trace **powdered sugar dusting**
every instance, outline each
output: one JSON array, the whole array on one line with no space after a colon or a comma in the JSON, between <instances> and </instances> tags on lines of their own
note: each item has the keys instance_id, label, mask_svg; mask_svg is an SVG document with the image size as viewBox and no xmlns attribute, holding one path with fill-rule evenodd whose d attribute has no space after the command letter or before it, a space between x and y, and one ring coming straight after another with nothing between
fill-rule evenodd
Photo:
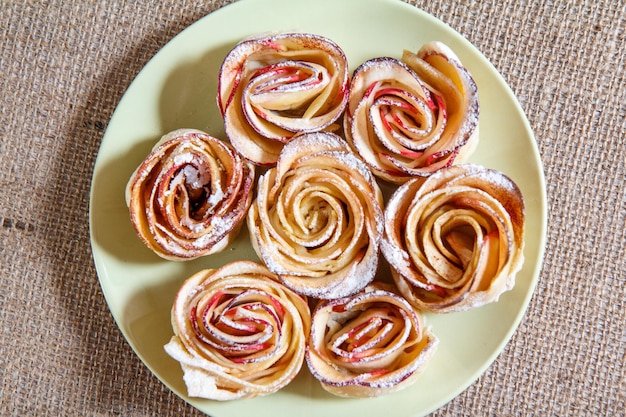
<instances>
[{"instance_id":1,"label":"powdered sugar dusting","mask_svg":"<svg viewBox=\"0 0 626 417\"><path fill-rule=\"evenodd\" d=\"M210 175L207 170L201 167L197 167L190 165L185 165L182 171L185 176L185 181L187 185L195 189L201 189L210 179Z\"/></svg>"},{"instance_id":2,"label":"powdered sugar dusting","mask_svg":"<svg viewBox=\"0 0 626 417\"><path fill-rule=\"evenodd\" d=\"M215 206L224 199L225 195L225 194L222 190L218 188L219 189L213 190L207 201L211 206Z\"/></svg>"},{"instance_id":3,"label":"powdered sugar dusting","mask_svg":"<svg viewBox=\"0 0 626 417\"><path fill-rule=\"evenodd\" d=\"M499 171L492 169L486 168L478 165L472 164L466 164L462 166L464 166L467 171L467 174L480 178L491 184L493 184L503 190L514 191L518 189L515 183L507 176L503 173Z\"/></svg>"},{"instance_id":4,"label":"powdered sugar dusting","mask_svg":"<svg viewBox=\"0 0 626 417\"><path fill-rule=\"evenodd\" d=\"M408 253L392 243L386 238L383 238L381 245L381 249L386 259L392 267L398 271L402 271L410 266Z\"/></svg>"}]
</instances>

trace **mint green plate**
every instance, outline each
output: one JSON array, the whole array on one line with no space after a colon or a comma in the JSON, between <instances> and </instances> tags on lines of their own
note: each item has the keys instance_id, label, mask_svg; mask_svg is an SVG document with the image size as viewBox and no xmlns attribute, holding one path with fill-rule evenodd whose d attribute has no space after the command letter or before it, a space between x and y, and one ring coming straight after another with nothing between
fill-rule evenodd
<instances>
[{"instance_id":1,"label":"mint green plate","mask_svg":"<svg viewBox=\"0 0 626 417\"><path fill-rule=\"evenodd\" d=\"M163 383L193 406L214 417L251 416L257 417L340 416L420 416L436 410L459 394L481 375L501 351L522 319L536 284L541 266L546 236L546 190L538 150L529 124L515 97L501 76L477 49L448 26L417 8L396 0L241 0L204 17L174 38L153 57L128 88L112 117L102 141L93 175L90 206L90 226L93 255L101 286L110 310L123 334L138 356ZM235 242L223 253L188 262L171 262L160 259L142 244L133 231L124 199L124 189L128 178L163 133L182 127L199 128L221 138L225 137L216 103L217 73L226 53L243 38L263 31L298 30L325 35L340 45L347 55L351 70L367 59L379 56L400 57L404 48L416 51L426 41L439 40L448 44L472 73L478 85L481 105L479 146L470 161L503 171L518 183L526 199L527 215L525 262L514 289L502 296L499 302L465 313L427 316L428 323L440 339L440 346L433 360L416 384L403 391L373 399L346 399L334 397L322 390L304 366L298 377L288 386L276 394L265 397L223 403L187 397L180 366L162 350L172 334L169 313L174 297L183 280L200 269L220 266L236 259L256 259L245 228Z\"/></svg>"}]
</instances>

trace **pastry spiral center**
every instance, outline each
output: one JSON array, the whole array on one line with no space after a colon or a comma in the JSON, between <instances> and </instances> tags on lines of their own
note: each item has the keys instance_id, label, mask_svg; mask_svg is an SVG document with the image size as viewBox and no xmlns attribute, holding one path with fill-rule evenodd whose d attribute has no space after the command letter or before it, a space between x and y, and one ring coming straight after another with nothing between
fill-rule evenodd
<instances>
[{"instance_id":1,"label":"pastry spiral center","mask_svg":"<svg viewBox=\"0 0 626 417\"><path fill-rule=\"evenodd\" d=\"M275 64L269 65L258 70L253 74L244 94L244 102L249 102L257 116L268 120L274 115L292 118L309 118L315 116L314 111L310 106L314 99L329 86L331 78L326 68L317 64L298 61L285 61Z\"/></svg>"},{"instance_id":2,"label":"pastry spiral center","mask_svg":"<svg viewBox=\"0 0 626 417\"><path fill-rule=\"evenodd\" d=\"M234 362L239 363L257 362L272 354L278 342L281 332L282 323L285 313L284 309L276 298L266 292L258 290L243 290L239 293L232 294L226 291L219 291L207 300L201 300L191 311L190 319L196 336L200 341L216 350Z\"/></svg>"},{"instance_id":3,"label":"pastry spiral center","mask_svg":"<svg viewBox=\"0 0 626 417\"><path fill-rule=\"evenodd\" d=\"M210 174L205 170L203 170L199 167L191 165L185 165L178 174L182 176L182 186L184 186L184 192L182 189L177 193L178 197L177 200L183 199L186 195L189 199L189 216L195 220L202 220L202 215L198 213L202 211L203 203L206 202L207 197L210 193L210 187L207 186L210 180Z\"/></svg>"},{"instance_id":4,"label":"pastry spiral center","mask_svg":"<svg viewBox=\"0 0 626 417\"><path fill-rule=\"evenodd\" d=\"M385 148L406 157L419 157L425 149L441 137L445 124L444 109L442 100L437 95L431 94L420 96L412 93L406 89L387 85L378 82L370 86L372 103L369 110L369 117L378 137Z\"/></svg>"},{"instance_id":5,"label":"pastry spiral center","mask_svg":"<svg viewBox=\"0 0 626 417\"><path fill-rule=\"evenodd\" d=\"M173 200L177 218L182 219L188 218L195 221L203 221L212 211L215 205L223 198L223 194L220 189L213 190L214 186L221 184L220 178L212 178L212 172L206 166L201 155L195 155L192 153L188 153L175 156L173 169L176 170L168 186L169 192L165 193L175 196ZM216 170L219 174L220 170L218 166Z\"/></svg>"},{"instance_id":6,"label":"pastry spiral center","mask_svg":"<svg viewBox=\"0 0 626 417\"><path fill-rule=\"evenodd\" d=\"M345 322L337 333L329 334L328 348L343 362L351 363L357 361L365 361L377 359L382 355L398 349L407 339L408 335L406 331L405 320L400 313L386 305L371 305L365 311L338 313L335 319L340 322Z\"/></svg>"}]
</instances>

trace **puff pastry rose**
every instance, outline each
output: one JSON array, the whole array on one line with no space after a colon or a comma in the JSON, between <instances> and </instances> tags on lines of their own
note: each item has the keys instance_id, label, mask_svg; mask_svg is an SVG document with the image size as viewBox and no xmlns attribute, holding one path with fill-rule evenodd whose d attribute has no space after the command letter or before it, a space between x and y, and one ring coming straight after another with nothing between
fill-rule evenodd
<instances>
[{"instance_id":1,"label":"puff pastry rose","mask_svg":"<svg viewBox=\"0 0 626 417\"><path fill-rule=\"evenodd\" d=\"M385 213L385 233L381 248L392 269L392 275L399 289L409 302L418 308L442 313L466 310L496 301L501 294L514 286L516 273L521 269L523 261L525 210L523 196L515 183L501 172L476 165L469 164L452 166L441 170L424 180L416 179L408 182L397 189L388 202Z\"/></svg>"},{"instance_id":2,"label":"puff pastry rose","mask_svg":"<svg viewBox=\"0 0 626 417\"><path fill-rule=\"evenodd\" d=\"M251 202L255 171L254 165L244 159L228 144L201 131L192 129L180 129L164 135L151 152L131 176L126 189L126 199L132 223L140 239L158 255L169 260L180 260L191 259L221 251L226 247L239 231Z\"/></svg>"},{"instance_id":3,"label":"puff pastry rose","mask_svg":"<svg viewBox=\"0 0 626 417\"><path fill-rule=\"evenodd\" d=\"M285 285L301 294L324 299L342 297L359 291L372 281L379 261L379 245L383 229L382 195L374 177L363 162L352 152L346 142L333 133L318 132L294 137L282 150L277 165L259 178L256 199L251 205L248 216L248 226L253 247L271 271L277 274Z\"/></svg>"},{"instance_id":4,"label":"puff pastry rose","mask_svg":"<svg viewBox=\"0 0 626 417\"><path fill-rule=\"evenodd\" d=\"M348 103L344 120L344 130L347 138L377 176L392 183L402 183L414 177L427 176L439 169L462 161L472 153L478 140L478 127L479 105L476 84L467 70L449 48L441 42L431 42L424 46L415 54L405 50L402 61L387 57L371 59L357 68L352 78Z\"/></svg>"},{"instance_id":5,"label":"puff pastry rose","mask_svg":"<svg viewBox=\"0 0 626 417\"><path fill-rule=\"evenodd\" d=\"M314 311L306 358L309 369L327 391L333 394L346 397L372 397L397 391L414 383L436 350L439 341L424 324L424 319L407 301L395 293L377 283L367 287L364 291L353 296L321 302Z\"/></svg>"},{"instance_id":6,"label":"puff pastry rose","mask_svg":"<svg viewBox=\"0 0 626 417\"><path fill-rule=\"evenodd\" d=\"M224 120L225 131L234 147L248 159L262 165L274 165L281 149L295 134L319 131L329 128L343 113L347 99L349 77L347 60L344 53L336 43L322 36L308 33L279 33L245 39L236 45L227 55L220 69L218 91L218 104Z\"/></svg>"},{"instance_id":7,"label":"puff pastry rose","mask_svg":"<svg viewBox=\"0 0 626 417\"><path fill-rule=\"evenodd\" d=\"M235 261L220 268L200 271L187 279L178 291L171 313L174 335L165 347L166 352L180 363L184 373L184 380L190 396L218 400L229 400L254 397L274 393L288 384L301 369L304 359L306 340L310 331L310 313L306 299L285 288L263 265L249 261Z\"/></svg>"}]
</instances>

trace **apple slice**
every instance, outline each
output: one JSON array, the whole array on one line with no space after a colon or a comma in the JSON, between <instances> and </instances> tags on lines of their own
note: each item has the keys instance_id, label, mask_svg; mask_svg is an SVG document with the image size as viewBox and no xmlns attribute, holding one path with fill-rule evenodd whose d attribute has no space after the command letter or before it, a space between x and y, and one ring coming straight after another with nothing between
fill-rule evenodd
<instances>
[{"instance_id":1,"label":"apple slice","mask_svg":"<svg viewBox=\"0 0 626 417\"><path fill-rule=\"evenodd\" d=\"M448 111L448 129L456 135L455 145L461 150L457 156L457 163L462 163L471 155L477 146L478 138L479 103L477 86L469 71L463 65L460 60L450 47L439 41L433 41L423 45L416 54L405 49L401 60L417 73L419 77L423 80L443 97Z\"/></svg>"}]
</instances>

